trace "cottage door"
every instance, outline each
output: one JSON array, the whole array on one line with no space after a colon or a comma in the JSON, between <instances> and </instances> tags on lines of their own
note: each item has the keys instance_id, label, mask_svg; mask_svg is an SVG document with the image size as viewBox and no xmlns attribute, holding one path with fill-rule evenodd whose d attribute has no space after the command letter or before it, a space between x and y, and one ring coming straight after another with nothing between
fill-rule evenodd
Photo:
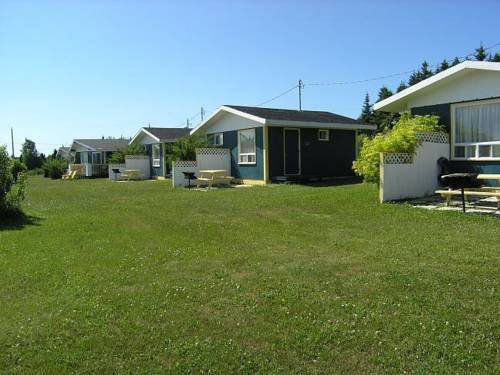
<instances>
[{"instance_id":1,"label":"cottage door","mask_svg":"<svg viewBox=\"0 0 500 375\"><path fill-rule=\"evenodd\" d=\"M284 175L300 175L300 130L298 129L284 128Z\"/></svg>"}]
</instances>

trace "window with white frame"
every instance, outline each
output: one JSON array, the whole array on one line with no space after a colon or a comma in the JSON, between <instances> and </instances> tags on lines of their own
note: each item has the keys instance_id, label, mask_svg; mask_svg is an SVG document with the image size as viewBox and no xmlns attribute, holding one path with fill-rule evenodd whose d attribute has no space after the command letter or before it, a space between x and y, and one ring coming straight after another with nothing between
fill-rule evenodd
<instances>
[{"instance_id":1,"label":"window with white frame","mask_svg":"<svg viewBox=\"0 0 500 375\"><path fill-rule=\"evenodd\" d=\"M255 129L247 129L238 131L238 164L256 164L256 150Z\"/></svg>"},{"instance_id":2,"label":"window with white frame","mask_svg":"<svg viewBox=\"0 0 500 375\"><path fill-rule=\"evenodd\" d=\"M98 152L93 152L92 155L92 164L102 164L102 153Z\"/></svg>"},{"instance_id":3,"label":"window with white frame","mask_svg":"<svg viewBox=\"0 0 500 375\"><path fill-rule=\"evenodd\" d=\"M213 145L218 146L222 146L223 144L223 133L216 133L212 135L213 137Z\"/></svg>"},{"instance_id":4,"label":"window with white frame","mask_svg":"<svg viewBox=\"0 0 500 375\"><path fill-rule=\"evenodd\" d=\"M160 167L160 144L153 144L152 147L152 163L153 167Z\"/></svg>"},{"instance_id":5,"label":"window with white frame","mask_svg":"<svg viewBox=\"0 0 500 375\"><path fill-rule=\"evenodd\" d=\"M327 129L319 129L318 132L318 140L321 141L329 141L329 130Z\"/></svg>"},{"instance_id":6,"label":"window with white frame","mask_svg":"<svg viewBox=\"0 0 500 375\"><path fill-rule=\"evenodd\" d=\"M452 150L454 159L495 159L500 160L500 100L494 100L492 101L487 101L459 104L452 106L452 123L453 141Z\"/></svg>"}]
</instances>

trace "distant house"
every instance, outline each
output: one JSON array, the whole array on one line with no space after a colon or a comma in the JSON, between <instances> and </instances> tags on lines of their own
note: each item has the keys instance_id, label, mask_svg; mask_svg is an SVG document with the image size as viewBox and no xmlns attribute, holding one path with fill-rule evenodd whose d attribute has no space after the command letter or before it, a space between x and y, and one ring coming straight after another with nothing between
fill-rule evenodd
<instances>
[{"instance_id":1,"label":"distant house","mask_svg":"<svg viewBox=\"0 0 500 375\"><path fill-rule=\"evenodd\" d=\"M74 154L74 160L75 164L81 164L85 166L86 174L87 177L104 177L108 175L107 160L111 155L114 152L127 147L129 142L129 139L74 139L69 151Z\"/></svg>"},{"instance_id":2,"label":"distant house","mask_svg":"<svg viewBox=\"0 0 500 375\"><path fill-rule=\"evenodd\" d=\"M130 145L142 145L146 147L147 153L150 158L151 176L157 178L163 178L170 174L170 172L167 160L168 145L183 137L188 136L190 132L190 128L171 128L149 127L142 127L129 142Z\"/></svg>"},{"instance_id":3,"label":"distant house","mask_svg":"<svg viewBox=\"0 0 500 375\"><path fill-rule=\"evenodd\" d=\"M374 105L374 110L388 112L400 112L409 110L414 115L436 115L440 117L440 123L446 126L451 138L450 157L456 170L473 171L480 173L500 173L500 63L491 62L465 61L414 85Z\"/></svg>"},{"instance_id":4,"label":"distant house","mask_svg":"<svg viewBox=\"0 0 500 375\"><path fill-rule=\"evenodd\" d=\"M357 154L356 134L358 130L364 129L374 130L375 126L366 124L354 119L329 112L319 111L305 111L228 105L224 105L205 121L190 132L194 135L203 135L215 145L231 149L231 175L244 183L263 184L273 181L302 180L317 178L329 178L353 176L352 163L356 158Z\"/></svg>"}]
</instances>

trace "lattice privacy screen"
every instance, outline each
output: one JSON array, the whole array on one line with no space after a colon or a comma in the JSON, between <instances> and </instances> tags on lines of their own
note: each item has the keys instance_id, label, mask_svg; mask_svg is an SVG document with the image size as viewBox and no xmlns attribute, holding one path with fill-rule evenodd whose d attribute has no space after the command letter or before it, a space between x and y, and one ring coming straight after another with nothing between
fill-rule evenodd
<instances>
[{"instance_id":1,"label":"lattice privacy screen","mask_svg":"<svg viewBox=\"0 0 500 375\"><path fill-rule=\"evenodd\" d=\"M197 149L196 150L196 154L199 155L222 156L224 157L229 155L229 149L225 148L199 148Z\"/></svg>"},{"instance_id":2,"label":"lattice privacy screen","mask_svg":"<svg viewBox=\"0 0 500 375\"><path fill-rule=\"evenodd\" d=\"M175 168L196 168L197 166L197 162L195 161L173 161L172 165L174 169Z\"/></svg>"},{"instance_id":3,"label":"lattice privacy screen","mask_svg":"<svg viewBox=\"0 0 500 375\"><path fill-rule=\"evenodd\" d=\"M127 155L126 154L125 159L132 160L145 160L149 159L149 156L145 155Z\"/></svg>"},{"instance_id":4,"label":"lattice privacy screen","mask_svg":"<svg viewBox=\"0 0 500 375\"><path fill-rule=\"evenodd\" d=\"M384 164L409 164L413 163L413 155L406 153L386 153L388 154L384 154Z\"/></svg>"},{"instance_id":5,"label":"lattice privacy screen","mask_svg":"<svg viewBox=\"0 0 500 375\"><path fill-rule=\"evenodd\" d=\"M416 134L418 140L422 142L441 143L449 143L449 136L447 133L441 132L421 132Z\"/></svg>"}]
</instances>

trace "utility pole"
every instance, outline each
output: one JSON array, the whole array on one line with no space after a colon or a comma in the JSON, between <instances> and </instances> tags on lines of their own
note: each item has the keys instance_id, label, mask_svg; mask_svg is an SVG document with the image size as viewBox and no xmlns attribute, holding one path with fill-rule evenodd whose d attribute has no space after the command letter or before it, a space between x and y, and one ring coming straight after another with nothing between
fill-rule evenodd
<instances>
[{"instance_id":1,"label":"utility pole","mask_svg":"<svg viewBox=\"0 0 500 375\"><path fill-rule=\"evenodd\" d=\"M11 140L12 154L12 158L16 157L15 156L14 149L14 142L13 129L11 126Z\"/></svg>"},{"instance_id":2,"label":"utility pole","mask_svg":"<svg viewBox=\"0 0 500 375\"><path fill-rule=\"evenodd\" d=\"M189 119L186 119L186 128L190 128L190 123Z\"/></svg>"},{"instance_id":3,"label":"utility pole","mask_svg":"<svg viewBox=\"0 0 500 375\"><path fill-rule=\"evenodd\" d=\"M299 79L298 84L299 103L299 111L302 111L302 92L303 86L304 88L303 81L300 79Z\"/></svg>"},{"instance_id":4,"label":"utility pole","mask_svg":"<svg viewBox=\"0 0 500 375\"><path fill-rule=\"evenodd\" d=\"M201 122L205 121L204 120L205 111L203 107L202 106L200 112L201 118Z\"/></svg>"}]
</instances>

